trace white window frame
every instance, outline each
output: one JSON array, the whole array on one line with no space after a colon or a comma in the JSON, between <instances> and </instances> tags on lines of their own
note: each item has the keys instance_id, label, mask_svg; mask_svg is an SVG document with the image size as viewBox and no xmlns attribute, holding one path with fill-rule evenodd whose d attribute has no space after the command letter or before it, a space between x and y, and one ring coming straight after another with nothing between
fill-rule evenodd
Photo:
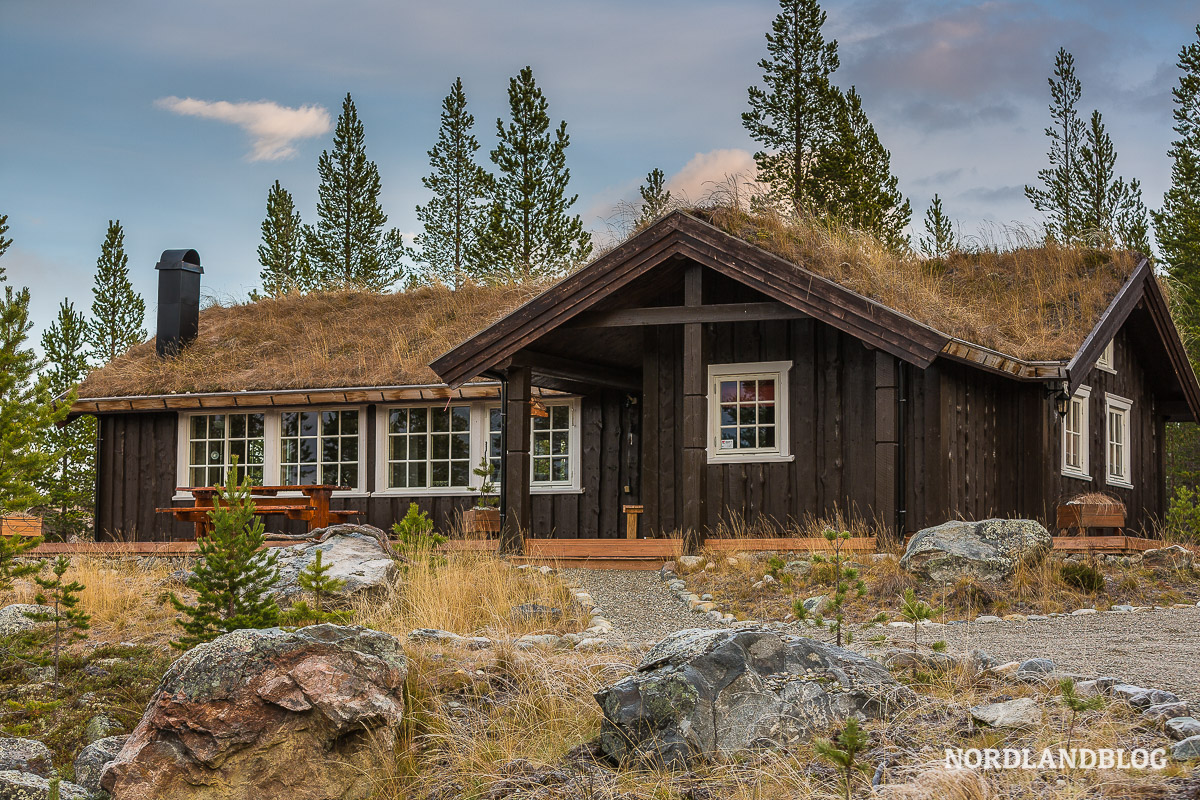
<instances>
[{"instance_id":1,"label":"white window frame","mask_svg":"<svg viewBox=\"0 0 1200 800\"><path fill-rule=\"evenodd\" d=\"M263 460L264 484L270 474L269 447L270 435L267 425L268 411L237 408L230 409L210 409L205 412L195 412L180 416L179 443L177 458L177 486L194 486L191 480L190 447L192 442L191 435L191 423L194 418L221 415L227 417L232 414L239 415L264 414L264 449ZM226 463L221 465L223 469L229 466L227 451L225 455ZM225 442L227 446L229 440L227 427ZM179 493L179 497L191 497L186 493Z\"/></svg>"},{"instance_id":2,"label":"white window frame","mask_svg":"<svg viewBox=\"0 0 1200 800\"><path fill-rule=\"evenodd\" d=\"M415 487L393 488L388 486L387 428L388 413L394 408L443 407L447 405L446 401L430 402L399 402L378 405L376 420L376 489L373 495L404 497L441 496L477 496L481 480L473 471L487 452L489 429L489 411L500 406L494 397L481 401L454 401L448 405L467 405L471 406L470 449L470 466L472 471L468 487ZM579 397L539 398L545 406L568 404L570 416L569 451L569 469L571 480L564 482L531 482L530 494L558 494L581 493L581 402ZM532 475L532 448L533 434L531 422L530 443L530 467ZM497 491L501 489L502 480L496 480Z\"/></svg>"},{"instance_id":3,"label":"white window frame","mask_svg":"<svg viewBox=\"0 0 1200 800\"><path fill-rule=\"evenodd\" d=\"M1133 404L1131 400L1115 395L1105 393L1105 468L1106 482L1110 485L1128 489L1132 489L1131 426L1130 420ZM1114 475L1111 453L1111 417L1115 411L1119 414L1121 435L1119 472Z\"/></svg>"},{"instance_id":4,"label":"white window frame","mask_svg":"<svg viewBox=\"0 0 1200 800\"><path fill-rule=\"evenodd\" d=\"M1090 464L1090 387L1081 386L1070 399L1068 414L1062 418L1062 434L1060 438L1061 452L1060 466L1063 476L1091 481ZM1075 467L1067 463L1068 447L1068 420L1077 407L1080 409L1080 465Z\"/></svg>"},{"instance_id":5,"label":"white window frame","mask_svg":"<svg viewBox=\"0 0 1200 800\"><path fill-rule=\"evenodd\" d=\"M727 463L759 463L792 461L794 457L790 453L788 385L788 378L792 364L791 360L770 362L752 362L709 365L707 372L707 462L712 464ZM721 450L719 446L720 440L720 400L719 383L724 380L747 380L773 378L776 386L775 408L776 447L768 449L743 449Z\"/></svg>"},{"instance_id":6,"label":"white window frame","mask_svg":"<svg viewBox=\"0 0 1200 800\"><path fill-rule=\"evenodd\" d=\"M178 420L176 486L189 486L188 451L191 419L196 416L209 416L213 414L246 413L260 413L264 415L264 482L268 485L278 485L281 462L281 413L297 411L341 411L356 410L359 415L359 452L357 485L348 490L340 490L333 493L334 497L366 497L367 418L365 405L349 405L327 406L316 406L273 407L265 408L238 407L227 409L211 408L179 413ZM188 492L175 492L172 500L186 500L192 497ZM280 497L299 497L304 496L299 492L284 492Z\"/></svg>"},{"instance_id":7,"label":"white window frame","mask_svg":"<svg viewBox=\"0 0 1200 800\"><path fill-rule=\"evenodd\" d=\"M1096 367L1109 373L1116 374L1115 364L1114 345L1115 340L1110 340L1096 361Z\"/></svg>"}]
</instances>

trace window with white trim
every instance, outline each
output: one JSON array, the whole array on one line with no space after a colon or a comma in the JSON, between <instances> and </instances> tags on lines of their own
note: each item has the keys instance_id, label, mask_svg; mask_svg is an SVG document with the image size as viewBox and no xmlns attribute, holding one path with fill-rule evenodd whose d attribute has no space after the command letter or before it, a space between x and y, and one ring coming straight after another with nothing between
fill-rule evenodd
<instances>
[{"instance_id":1,"label":"window with white trim","mask_svg":"<svg viewBox=\"0 0 1200 800\"><path fill-rule=\"evenodd\" d=\"M238 466L235 478L239 483L247 474L253 483L262 485L264 481L265 449L265 434L264 413L234 413L224 414L192 415L187 424L188 435L187 450L187 483L192 486L213 486L225 484L233 459L237 458Z\"/></svg>"},{"instance_id":2,"label":"window with white trim","mask_svg":"<svg viewBox=\"0 0 1200 800\"><path fill-rule=\"evenodd\" d=\"M1067 413L1063 418L1062 457L1062 474L1072 477L1090 479L1089 450L1089 408L1090 388L1080 387L1070 401Z\"/></svg>"},{"instance_id":3,"label":"window with white trim","mask_svg":"<svg viewBox=\"0 0 1200 800\"><path fill-rule=\"evenodd\" d=\"M1106 371L1115 373L1114 350L1114 340L1111 339L1098 358L1096 364L1097 367Z\"/></svg>"},{"instance_id":4,"label":"window with white trim","mask_svg":"<svg viewBox=\"0 0 1200 800\"><path fill-rule=\"evenodd\" d=\"M501 471L503 440L502 435L503 415L500 407L487 408L488 428L486 447L486 454L491 472L490 478L498 487L502 480Z\"/></svg>"},{"instance_id":5,"label":"window with white trim","mask_svg":"<svg viewBox=\"0 0 1200 800\"><path fill-rule=\"evenodd\" d=\"M1108 484L1131 488L1132 484L1131 479L1130 420L1132 404L1129 400L1113 395L1106 395L1106 474Z\"/></svg>"},{"instance_id":6,"label":"window with white trim","mask_svg":"<svg viewBox=\"0 0 1200 800\"><path fill-rule=\"evenodd\" d=\"M545 403L545 416L534 415L532 419L531 464L531 485L568 485L572 484L571 405L566 403Z\"/></svg>"},{"instance_id":7,"label":"window with white trim","mask_svg":"<svg viewBox=\"0 0 1200 800\"><path fill-rule=\"evenodd\" d=\"M471 407L466 404L446 407L416 407L394 408L387 411L388 441L387 488L468 488L471 480Z\"/></svg>"},{"instance_id":8,"label":"window with white trim","mask_svg":"<svg viewBox=\"0 0 1200 800\"><path fill-rule=\"evenodd\" d=\"M302 485L325 484L352 488L357 486L359 471L359 410L306 410L302 411L285 411L280 414L280 483L284 485Z\"/></svg>"},{"instance_id":9,"label":"window with white trim","mask_svg":"<svg viewBox=\"0 0 1200 800\"><path fill-rule=\"evenodd\" d=\"M787 415L787 377L792 362L760 362L741 364L710 365L708 372L709 427L708 460L712 462L727 461L763 461L789 459Z\"/></svg>"}]
</instances>

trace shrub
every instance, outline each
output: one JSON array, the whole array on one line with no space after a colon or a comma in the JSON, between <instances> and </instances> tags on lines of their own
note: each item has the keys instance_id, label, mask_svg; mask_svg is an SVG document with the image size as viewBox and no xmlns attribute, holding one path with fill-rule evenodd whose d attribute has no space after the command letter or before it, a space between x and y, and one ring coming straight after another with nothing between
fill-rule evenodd
<instances>
[{"instance_id":1,"label":"shrub","mask_svg":"<svg viewBox=\"0 0 1200 800\"><path fill-rule=\"evenodd\" d=\"M1092 565L1084 563L1064 563L1060 569L1061 578L1070 586L1089 593L1095 593L1101 591L1105 585L1104 575Z\"/></svg>"},{"instance_id":2,"label":"shrub","mask_svg":"<svg viewBox=\"0 0 1200 800\"><path fill-rule=\"evenodd\" d=\"M417 503L412 502L403 520L394 524L392 529L397 539L399 553L409 559L428 557L437 546L448 541L447 537L435 533L433 523L425 512L421 511Z\"/></svg>"},{"instance_id":3,"label":"shrub","mask_svg":"<svg viewBox=\"0 0 1200 800\"><path fill-rule=\"evenodd\" d=\"M1165 524L1164 539L1196 543L1200 541L1200 488L1192 488L1185 485L1177 488L1169 503Z\"/></svg>"}]
</instances>

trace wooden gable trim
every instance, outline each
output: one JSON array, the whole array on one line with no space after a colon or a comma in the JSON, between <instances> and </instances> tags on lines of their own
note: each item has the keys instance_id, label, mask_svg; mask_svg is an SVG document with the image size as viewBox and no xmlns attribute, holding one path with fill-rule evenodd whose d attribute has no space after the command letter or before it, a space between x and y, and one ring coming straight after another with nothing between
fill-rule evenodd
<instances>
[{"instance_id":1,"label":"wooden gable trim","mask_svg":"<svg viewBox=\"0 0 1200 800\"><path fill-rule=\"evenodd\" d=\"M1063 378L1065 374L1065 361L1026 361L959 339L953 339L943 348L942 355L948 358L998 374L1024 381L1043 381Z\"/></svg>"},{"instance_id":2,"label":"wooden gable trim","mask_svg":"<svg viewBox=\"0 0 1200 800\"><path fill-rule=\"evenodd\" d=\"M488 328L435 360L430 366L449 386L456 386L509 357L539 337L574 318L665 261L682 256L731 277L789 307L813 317L919 367L928 367L950 338L880 304L743 241L685 213L675 211L618 247L545 291Z\"/></svg>"}]
</instances>

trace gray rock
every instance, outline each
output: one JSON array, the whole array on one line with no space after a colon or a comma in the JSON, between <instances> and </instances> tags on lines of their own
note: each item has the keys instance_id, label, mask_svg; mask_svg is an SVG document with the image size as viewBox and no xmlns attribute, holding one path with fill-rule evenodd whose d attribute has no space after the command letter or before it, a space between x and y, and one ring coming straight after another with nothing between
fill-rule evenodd
<instances>
[{"instance_id":1,"label":"gray rock","mask_svg":"<svg viewBox=\"0 0 1200 800\"><path fill-rule=\"evenodd\" d=\"M1132 707L1142 709L1155 705L1178 702L1179 698L1174 694L1165 690L1151 689L1124 684L1118 684L1112 687L1113 696L1126 701Z\"/></svg>"},{"instance_id":2,"label":"gray rock","mask_svg":"<svg viewBox=\"0 0 1200 800\"><path fill-rule=\"evenodd\" d=\"M787 563L784 567L782 571L795 576L806 576L812 571L812 565L810 561L806 560L794 560Z\"/></svg>"},{"instance_id":3,"label":"gray rock","mask_svg":"<svg viewBox=\"0 0 1200 800\"><path fill-rule=\"evenodd\" d=\"M1003 621L1001 617L993 615L980 615L975 620L976 623L998 623Z\"/></svg>"},{"instance_id":4,"label":"gray rock","mask_svg":"<svg viewBox=\"0 0 1200 800\"><path fill-rule=\"evenodd\" d=\"M519 637L516 641L517 646L523 649L536 648L540 647L553 648L560 647L563 643L562 637L552 634L530 634Z\"/></svg>"},{"instance_id":5,"label":"gray rock","mask_svg":"<svg viewBox=\"0 0 1200 800\"><path fill-rule=\"evenodd\" d=\"M104 714L99 714L89 719L84 728L84 742L90 743L119 734L124 731L124 726L116 720Z\"/></svg>"},{"instance_id":6,"label":"gray rock","mask_svg":"<svg viewBox=\"0 0 1200 800\"><path fill-rule=\"evenodd\" d=\"M1200 721L1190 716L1182 716L1166 720L1164 724L1165 729L1169 737L1175 740L1179 741L1196 736L1200 736Z\"/></svg>"},{"instance_id":7,"label":"gray rock","mask_svg":"<svg viewBox=\"0 0 1200 800\"><path fill-rule=\"evenodd\" d=\"M1200 735L1196 735L1185 739L1175 744L1172 750L1172 757L1178 761L1188 761L1196 759L1200 759Z\"/></svg>"},{"instance_id":8,"label":"gray rock","mask_svg":"<svg viewBox=\"0 0 1200 800\"><path fill-rule=\"evenodd\" d=\"M34 630L40 627L50 626L51 623L37 621L29 618L28 614L43 613L53 613L53 609L43 605L25 604L13 604L0 609L0 637L9 636Z\"/></svg>"},{"instance_id":9,"label":"gray rock","mask_svg":"<svg viewBox=\"0 0 1200 800\"><path fill-rule=\"evenodd\" d=\"M48 800L50 796L50 785L48 779L36 774L10 770L0 771L0 800ZM62 780L58 787L60 800L89 800L91 793L79 785Z\"/></svg>"},{"instance_id":10,"label":"gray rock","mask_svg":"<svg viewBox=\"0 0 1200 800\"><path fill-rule=\"evenodd\" d=\"M972 707L970 711L972 718L979 723L998 728L1033 728L1042 724L1042 710L1033 698L1019 698L1011 700Z\"/></svg>"},{"instance_id":11,"label":"gray rock","mask_svg":"<svg viewBox=\"0 0 1200 800\"><path fill-rule=\"evenodd\" d=\"M1142 713L1144 717L1158 721L1163 721L1175 718L1186 718L1189 712L1188 702L1184 701L1152 705L1144 709Z\"/></svg>"},{"instance_id":12,"label":"gray rock","mask_svg":"<svg viewBox=\"0 0 1200 800\"><path fill-rule=\"evenodd\" d=\"M1041 524L1032 520L1012 520L990 519L979 522L953 521L920 531L911 538L901 561L901 566L920 577L930 580L952 582L964 577L986 580L1003 580L1009 578L1022 560L1036 560L1051 551L1052 537Z\"/></svg>"},{"instance_id":13,"label":"gray rock","mask_svg":"<svg viewBox=\"0 0 1200 800\"><path fill-rule=\"evenodd\" d=\"M702 556L683 555L676 559L677 566L679 571L684 574L698 570L704 567L705 560Z\"/></svg>"},{"instance_id":14,"label":"gray rock","mask_svg":"<svg viewBox=\"0 0 1200 800\"><path fill-rule=\"evenodd\" d=\"M1142 565L1153 567L1167 567L1188 568L1192 566L1194 559L1194 555L1190 549L1177 544L1166 547L1148 550L1142 553Z\"/></svg>"},{"instance_id":15,"label":"gray rock","mask_svg":"<svg viewBox=\"0 0 1200 800\"><path fill-rule=\"evenodd\" d=\"M105 766L115 760L129 735L118 735L99 739L87 745L76 757L73 763L75 782L84 788L93 792L100 792L100 778Z\"/></svg>"},{"instance_id":16,"label":"gray rock","mask_svg":"<svg viewBox=\"0 0 1200 800\"><path fill-rule=\"evenodd\" d=\"M318 551L322 552L322 563L329 568L327 577L345 581L344 586L335 593L336 597L344 600L358 593L383 588L395 581L397 569L391 556L371 534L359 532L332 533L323 543L306 542L274 549L279 578L273 589L276 598L287 601L299 599L304 593L298 583L298 575L314 562ZM349 529L367 526L344 526Z\"/></svg>"},{"instance_id":17,"label":"gray rock","mask_svg":"<svg viewBox=\"0 0 1200 800\"><path fill-rule=\"evenodd\" d=\"M1085 698L1097 695L1111 695L1113 687L1120 684L1120 681L1111 677L1101 677L1099 678L1081 681L1075 683L1075 691L1078 696Z\"/></svg>"},{"instance_id":18,"label":"gray rock","mask_svg":"<svg viewBox=\"0 0 1200 800\"><path fill-rule=\"evenodd\" d=\"M882 661L889 669L898 670L920 670L930 672L947 672L961 665L961 660L949 654L932 651L915 651L911 649L890 649L882 656Z\"/></svg>"},{"instance_id":19,"label":"gray rock","mask_svg":"<svg viewBox=\"0 0 1200 800\"><path fill-rule=\"evenodd\" d=\"M1033 658L1025 661L1020 664L1017 671L1018 677L1023 673L1027 674L1046 675L1055 672L1055 665L1052 660L1044 658Z\"/></svg>"},{"instance_id":20,"label":"gray rock","mask_svg":"<svg viewBox=\"0 0 1200 800\"><path fill-rule=\"evenodd\" d=\"M49 777L53 768L52 753L45 744L37 740L22 738L0 738L0 770L24 772Z\"/></svg>"},{"instance_id":21,"label":"gray rock","mask_svg":"<svg viewBox=\"0 0 1200 800\"><path fill-rule=\"evenodd\" d=\"M553 622L562 618L562 609L551 607L536 603L525 603L512 607L510 615L513 619L523 621L540 621Z\"/></svg>"},{"instance_id":22,"label":"gray rock","mask_svg":"<svg viewBox=\"0 0 1200 800\"><path fill-rule=\"evenodd\" d=\"M825 595L817 595L805 599L802 604L804 609L811 614L823 614L830 606L831 600Z\"/></svg>"},{"instance_id":23,"label":"gray rock","mask_svg":"<svg viewBox=\"0 0 1200 800\"><path fill-rule=\"evenodd\" d=\"M414 642L453 645L459 645L464 643L464 637L452 632L439 629L422 628L424 629L415 629L408 634L408 640Z\"/></svg>"},{"instance_id":24,"label":"gray rock","mask_svg":"<svg viewBox=\"0 0 1200 800\"><path fill-rule=\"evenodd\" d=\"M604 715L599 742L603 752L620 764L680 765L704 757L729 757L757 747L786 747L853 715L859 718L879 717L888 706L910 702L912 691L899 685L882 665L853 652L763 626L744 625L734 630L682 630L668 636L652 648L634 673L595 694Z\"/></svg>"}]
</instances>

